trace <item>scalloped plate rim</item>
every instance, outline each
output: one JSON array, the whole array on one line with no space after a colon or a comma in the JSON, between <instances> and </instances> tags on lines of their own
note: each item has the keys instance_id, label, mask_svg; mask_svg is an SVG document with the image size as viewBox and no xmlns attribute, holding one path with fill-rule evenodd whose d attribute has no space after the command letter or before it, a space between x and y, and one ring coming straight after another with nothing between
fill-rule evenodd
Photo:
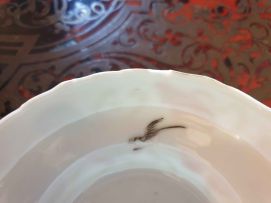
<instances>
[{"instance_id":1,"label":"scalloped plate rim","mask_svg":"<svg viewBox=\"0 0 271 203\"><path fill-rule=\"evenodd\" d=\"M220 88L225 88L229 89L233 93L247 100L247 102L250 102L268 112L270 112L270 120L271 118L271 108L267 106L251 96L236 88L232 86L228 85L225 84L219 81L208 76L182 72L173 70L163 70L143 69L137 68L135 69L127 69L116 71L109 71L101 72L86 76L65 81L62 82L57 85L51 89L31 98L20 106L19 108L13 111L1 119L0 120L0 128L3 123L7 120L11 119L15 116L21 114L23 114L26 109L29 108L32 103L35 102L43 100L44 97L48 97L48 96L52 97L56 91L63 91L63 89L67 88L67 85L70 85L75 82L79 83L80 82L84 80L88 80L105 75L120 74L131 71L145 71L152 72L169 73L180 74L178 75L183 76L190 77L196 79L202 79L211 82L215 85Z\"/></svg>"}]
</instances>

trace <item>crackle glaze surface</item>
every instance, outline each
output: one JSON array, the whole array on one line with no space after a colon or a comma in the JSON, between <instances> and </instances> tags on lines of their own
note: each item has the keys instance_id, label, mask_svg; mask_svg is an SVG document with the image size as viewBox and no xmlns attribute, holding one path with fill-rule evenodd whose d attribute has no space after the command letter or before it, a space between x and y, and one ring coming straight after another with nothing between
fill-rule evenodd
<instances>
[{"instance_id":1,"label":"crackle glaze surface","mask_svg":"<svg viewBox=\"0 0 271 203\"><path fill-rule=\"evenodd\" d=\"M238 90L207 77L171 71L133 69L113 72L100 73L79 79L67 81L51 90L32 99L17 110L0 120L0 202L7 203L62 203L83 202L100 203L140 202L157 203L169 202L214 203L269 203L271 183L271 128L270 124L271 109Z\"/></svg>"}]
</instances>

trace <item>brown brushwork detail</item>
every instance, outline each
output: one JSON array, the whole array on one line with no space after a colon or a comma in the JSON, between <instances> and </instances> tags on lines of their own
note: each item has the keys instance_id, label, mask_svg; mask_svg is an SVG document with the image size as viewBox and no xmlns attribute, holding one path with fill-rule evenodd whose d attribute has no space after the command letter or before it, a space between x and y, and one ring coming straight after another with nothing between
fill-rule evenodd
<instances>
[{"instance_id":1,"label":"brown brushwork detail","mask_svg":"<svg viewBox=\"0 0 271 203\"><path fill-rule=\"evenodd\" d=\"M145 133L143 136L139 136L133 137L129 139L129 142L134 142L139 140L140 141L144 142L151 139L157 135L160 131L168 129L179 128L185 129L186 127L182 125L174 125L160 128L156 128L157 124L161 122L164 118L160 118L155 120L151 122L150 122L146 128Z\"/></svg>"},{"instance_id":2,"label":"brown brushwork detail","mask_svg":"<svg viewBox=\"0 0 271 203\"><path fill-rule=\"evenodd\" d=\"M134 150L132 151L138 151L144 148L142 147L136 147L132 149Z\"/></svg>"}]
</instances>

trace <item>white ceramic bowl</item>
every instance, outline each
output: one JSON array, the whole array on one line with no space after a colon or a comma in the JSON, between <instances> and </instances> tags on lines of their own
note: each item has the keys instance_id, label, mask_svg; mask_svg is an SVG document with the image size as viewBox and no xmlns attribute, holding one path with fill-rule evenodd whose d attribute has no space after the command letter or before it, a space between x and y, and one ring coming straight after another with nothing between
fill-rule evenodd
<instances>
[{"instance_id":1,"label":"white ceramic bowl","mask_svg":"<svg viewBox=\"0 0 271 203\"><path fill-rule=\"evenodd\" d=\"M181 73L172 71L160 71L136 69L96 74L91 76L62 83L51 90L30 100L20 108L0 121L0 203L67 203L71 202L110 203L166 203L271 203L271 171L271 112L269 108L241 92L207 77Z\"/></svg>"}]
</instances>

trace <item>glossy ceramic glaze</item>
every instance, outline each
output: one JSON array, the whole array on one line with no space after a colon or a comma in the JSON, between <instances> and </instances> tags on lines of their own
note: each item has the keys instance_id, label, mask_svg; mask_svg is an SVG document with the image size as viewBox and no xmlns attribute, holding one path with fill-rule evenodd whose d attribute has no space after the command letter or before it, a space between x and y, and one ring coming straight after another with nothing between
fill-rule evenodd
<instances>
[{"instance_id":1,"label":"glossy ceramic glaze","mask_svg":"<svg viewBox=\"0 0 271 203\"><path fill-rule=\"evenodd\" d=\"M271 117L270 109L243 93L209 78L171 71L136 70L103 73L63 83L52 90L29 101L19 109L0 121L0 203L30 203L34 202L47 203L77 202L106 203L134 203L138 202L159 203L169 202L214 203L270 203L271 173L271 128L269 124Z\"/></svg>"}]
</instances>

